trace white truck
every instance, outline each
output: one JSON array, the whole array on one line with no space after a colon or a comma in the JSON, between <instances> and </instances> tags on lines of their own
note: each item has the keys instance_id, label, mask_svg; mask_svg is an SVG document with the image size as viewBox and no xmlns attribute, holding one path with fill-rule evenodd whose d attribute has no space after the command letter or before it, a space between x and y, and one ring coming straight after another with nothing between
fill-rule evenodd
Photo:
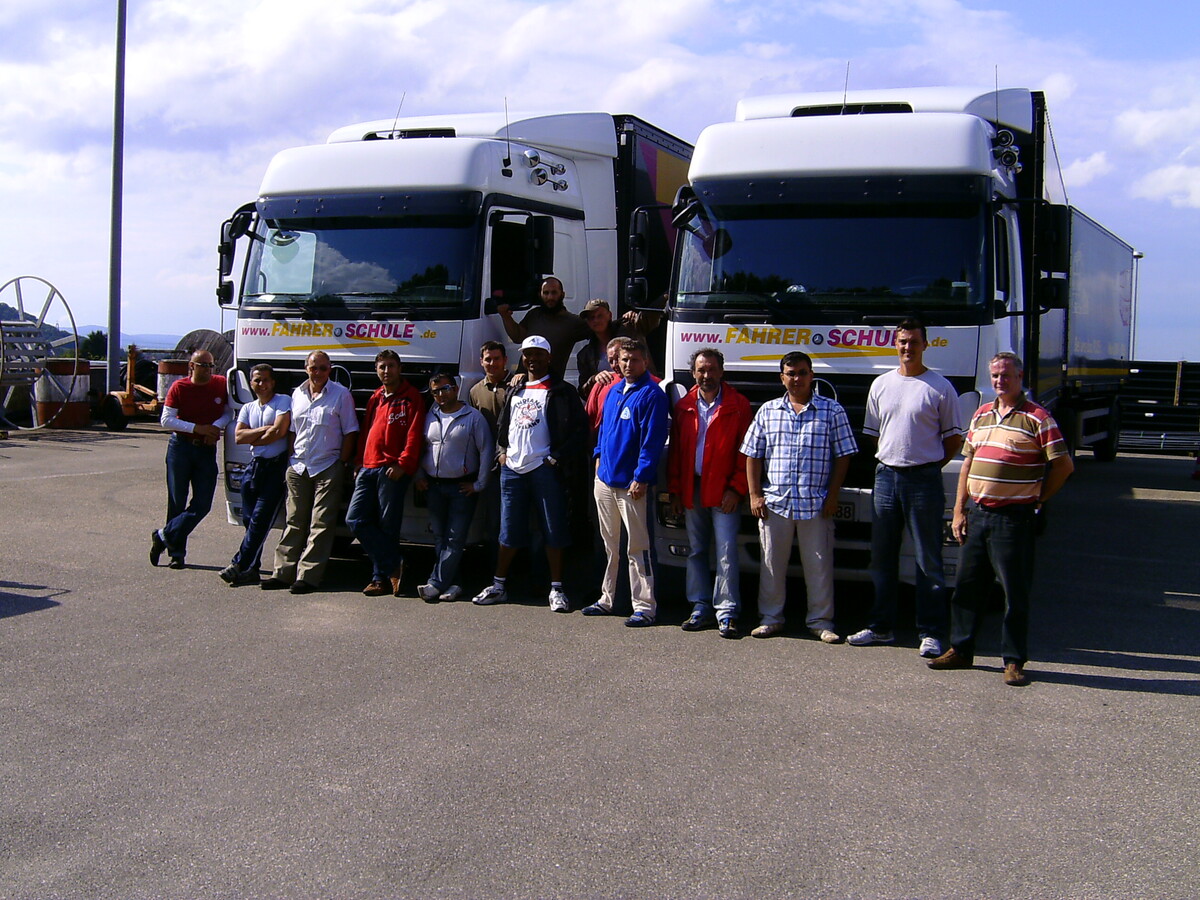
<instances>
[{"instance_id":1,"label":"white truck","mask_svg":"<svg viewBox=\"0 0 1200 900\"><path fill-rule=\"evenodd\" d=\"M222 307L236 307L235 362L228 375L235 408L253 399L247 380L250 367L264 361L276 368L278 390L290 392L302 380L305 355L318 348L331 355L335 380L351 388L360 409L378 384L372 361L381 348L397 350L407 376L422 391L433 371L460 375L464 393L479 377L479 348L486 340L508 341L494 305L500 300L517 310L535 304L542 276L554 274L564 283L567 309L577 312L590 297L606 297L617 310L631 213L641 205L669 203L685 180L691 146L636 117L595 112L507 115L500 113L390 119L339 128L324 144L283 150L270 162L256 200L238 209L222 227L217 295ZM224 449L227 514L232 523L240 520L240 478L250 454L227 437ZM655 291L665 291L669 268L669 215L654 215L649 240L660 250L661 266L648 274ZM428 520L417 509L405 518L402 541L429 544ZM230 279L240 259L240 280Z\"/></svg>"},{"instance_id":2,"label":"white truck","mask_svg":"<svg viewBox=\"0 0 1200 900\"><path fill-rule=\"evenodd\" d=\"M740 102L735 121L709 126L698 138L688 178L674 206L674 222L680 229L670 291L666 370L677 395L691 385L688 358L697 349L716 346L725 356L727 377L756 404L782 392L777 363L786 351L801 350L812 356L819 392L836 398L847 410L860 440L867 392L874 377L897 365L892 326L914 313L930 327L925 363L949 379L958 391L964 423L989 392L988 362L996 351L1013 350L1025 360L1027 385L1036 399L1053 410L1073 447L1090 449L1099 460L1115 457L1119 425L1118 390L1128 370L1135 269L1133 248L1073 208L1046 201L1047 131L1044 95L1024 89L982 90L936 88L758 97ZM867 579L872 511L873 458L861 439L838 510L834 566L840 579ZM660 561L683 565L687 554L687 534L660 502L657 542ZM752 519L746 514L741 542L742 568L757 567L759 547ZM959 463L945 467L948 527ZM632 252L632 295L645 296L637 280L646 256ZM947 527L947 576L953 578L957 553ZM904 579L914 579L910 547L901 566Z\"/></svg>"}]
</instances>

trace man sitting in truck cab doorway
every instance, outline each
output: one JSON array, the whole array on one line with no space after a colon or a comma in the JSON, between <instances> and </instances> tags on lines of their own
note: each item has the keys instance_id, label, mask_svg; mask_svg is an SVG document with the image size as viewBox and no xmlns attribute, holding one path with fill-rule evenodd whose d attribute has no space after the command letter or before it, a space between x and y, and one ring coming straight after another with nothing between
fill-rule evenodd
<instances>
[{"instance_id":1,"label":"man sitting in truck cab doorway","mask_svg":"<svg viewBox=\"0 0 1200 900\"><path fill-rule=\"evenodd\" d=\"M549 343L551 361L550 373L557 381L563 381L573 347L579 342L590 339L592 332L584 320L568 311L563 303L565 292L561 281L552 275L542 281L540 292L542 306L532 308L520 322L516 321L508 304L498 304L496 308L507 334L512 341L519 344L530 336L541 336Z\"/></svg>"},{"instance_id":2,"label":"man sitting in truck cab doorway","mask_svg":"<svg viewBox=\"0 0 1200 900\"><path fill-rule=\"evenodd\" d=\"M858 646L893 643L899 580L899 558L904 529L911 533L916 561L916 615L921 657L932 658L941 655L948 610L942 555L942 538L946 497L941 469L958 453L963 441L957 394L950 382L924 365L923 354L928 345L927 330L922 322L911 317L897 325L894 336L900 366L876 378L869 389L863 432L865 438L876 443L877 466L874 481L871 568L875 594L869 627L849 636L848 643Z\"/></svg>"}]
</instances>

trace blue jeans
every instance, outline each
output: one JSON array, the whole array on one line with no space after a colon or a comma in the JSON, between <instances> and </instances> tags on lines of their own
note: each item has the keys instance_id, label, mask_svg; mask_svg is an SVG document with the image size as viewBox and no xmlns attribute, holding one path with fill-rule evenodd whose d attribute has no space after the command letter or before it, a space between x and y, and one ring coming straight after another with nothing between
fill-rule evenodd
<instances>
[{"instance_id":1,"label":"blue jeans","mask_svg":"<svg viewBox=\"0 0 1200 900\"><path fill-rule=\"evenodd\" d=\"M717 507L703 507L699 505L699 490L694 493L697 504L693 509L685 509L685 519L690 548L686 569L686 595L695 613L706 616L715 610L718 619L737 618L740 613L740 585L737 541L740 519L739 512L724 513ZM710 549L715 536L716 575L714 580L710 563Z\"/></svg>"},{"instance_id":2,"label":"blue jeans","mask_svg":"<svg viewBox=\"0 0 1200 900\"><path fill-rule=\"evenodd\" d=\"M871 571L875 594L870 626L875 631L892 631L895 625L899 579L898 569L903 534L906 527L912 538L916 563L916 624L920 636L940 638L945 633L948 600L942 561L942 538L946 502L940 464L935 464L899 470L879 463L876 469L873 498L874 518L872 529Z\"/></svg>"},{"instance_id":3,"label":"blue jeans","mask_svg":"<svg viewBox=\"0 0 1200 900\"><path fill-rule=\"evenodd\" d=\"M508 548L524 547L530 543L529 514L532 505L541 524L546 547L563 548L570 545L571 539L567 518L565 490L560 474L556 467L545 463L530 472L519 474L504 465L500 473L501 495L501 526L499 543Z\"/></svg>"},{"instance_id":4,"label":"blue jeans","mask_svg":"<svg viewBox=\"0 0 1200 900\"><path fill-rule=\"evenodd\" d=\"M373 564L373 580L387 584L390 577L403 562L403 555L398 545L402 522L404 497L411 479L406 475L395 481L386 475L387 467L362 468L357 476L346 519L347 525L361 544Z\"/></svg>"},{"instance_id":5,"label":"blue jeans","mask_svg":"<svg viewBox=\"0 0 1200 900\"><path fill-rule=\"evenodd\" d=\"M241 483L242 505L241 513L243 526L246 530L244 538L232 561L239 573L257 571L260 566L262 548L286 495L285 477L289 456L285 451L273 457L254 457L245 472Z\"/></svg>"},{"instance_id":6,"label":"blue jeans","mask_svg":"<svg viewBox=\"0 0 1200 900\"><path fill-rule=\"evenodd\" d=\"M440 592L457 583L458 570L477 503L477 495L461 493L459 481L437 481L429 479L427 496L428 510L435 541L435 564L428 583Z\"/></svg>"},{"instance_id":7,"label":"blue jeans","mask_svg":"<svg viewBox=\"0 0 1200 900\"><path fill-rule=\"evenodd\" d=\"M1024 665L1028 658L1027 639L1029 604L1033 576L1036 520L1033 503L988 509L971 502L967 516L967 536L960 555L960 572L951 607L952 623L950 637L952 646L967 658L973 658L976 633L994 580L998 580L1004 592L1005 604L1001 635L1001 653L1005 663L1015 662Z\"/></svg>"},{"instance_id":8,"label":"blue jeans","mask_svg":"<svg viewBox=\"0 0 1200 900\"><path fill-rule=\"evenodd\" d=\"M218 477L216 446L196 445L189 440L173 434L169 441L166 456L166 478L168 494L167 521L161 532L171 558L185 559L188 537L210 511Z\"/></svg>"}]
</instances>

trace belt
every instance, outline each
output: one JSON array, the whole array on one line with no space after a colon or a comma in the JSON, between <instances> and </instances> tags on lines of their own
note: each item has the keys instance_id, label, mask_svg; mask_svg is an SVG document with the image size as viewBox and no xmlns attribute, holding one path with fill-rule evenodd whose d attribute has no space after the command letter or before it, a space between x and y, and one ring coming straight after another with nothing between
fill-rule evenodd
<instances>
[{"instance_id":1,"label":"belt","mask_svg":"<svg viewBox=\"0 0 1200 900\"><path fill-rule=\"evenodd\" d=\"M895 471L904 472L914 472L936 467L940 469L943 465L941 461L911 466L895 466L880 462L880 464Z\"/></svg>"},{"instance_id":2,"label":"belt","mask_svg":"<svg viewBox=\"0 0 1200 900\"><path fill-rule=\"evenodd\" d=\"M474 483L478 477L478 473L452 478L442 478L431 476L427 476L428 481L435 483L457 484L462 483Z\"/></svg>"},{"instance_id":3,"label":"belt","mask_svg":"<svg viewBox=\"0 0 1200 900\"><path fill-rule=\"evenodd\" d=\"M176 439L197 446L206 446L205 442L203 437L197 436L190 433L176 432L172 432L172 439ZM216 445L207 445L214 449Z\"/></svg>"}]
</instances>

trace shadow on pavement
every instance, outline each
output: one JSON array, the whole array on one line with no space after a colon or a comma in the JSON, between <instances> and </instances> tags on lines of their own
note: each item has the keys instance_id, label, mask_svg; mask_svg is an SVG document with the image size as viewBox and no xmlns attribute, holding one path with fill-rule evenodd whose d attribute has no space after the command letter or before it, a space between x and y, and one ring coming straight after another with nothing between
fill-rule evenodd
<instances>
[{"instance_id":1,"label":"shadow on pavement","mask_svg":"<svg viewBox=\"0 0 1200 900\"><path fill-rule=\"evenodd\" d=\"M56 607L62 605L57 601L51 598L69 593L66 589L59 590L52 589L46 586L6 581L0 581L0 618L6 618ZM35 596L24 591L52 591L48 596Z\"/></svg>"}]
</instances>

